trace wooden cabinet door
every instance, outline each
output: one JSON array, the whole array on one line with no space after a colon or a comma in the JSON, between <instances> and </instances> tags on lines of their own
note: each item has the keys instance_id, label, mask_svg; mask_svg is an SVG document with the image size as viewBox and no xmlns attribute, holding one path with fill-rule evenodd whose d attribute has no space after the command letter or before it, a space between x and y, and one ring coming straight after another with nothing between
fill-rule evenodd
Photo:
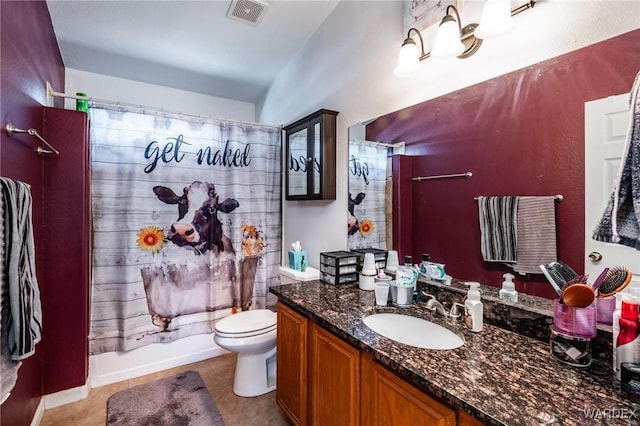
<instances>
[{"instance_id":1,"label":"wooden cabinet door","mask_svg":"<svg viewBox=\"0 0 640 426\"><path fill-rule=\"evenodd\" d=\"M362 352L362 414L364 426L401 426L405 425L418 426L452 426L456 424L456 412L449 407L422 392L374 361L369 354Z\"/></svg>"},{"instance_id":2,"label":"wooden cabinet door","mask_svg":"<svg viewBox=\"0 0 640 426\"><path fill-rule=\"evenodd\" d=\"M482 426L485 424L471 416L465 412L460 410L458 410L458 415L457 426Z\"/></svg>"},{"instance_id":3,"label":"wooden cabinet door","mask_svg":"<svg viewBox=\"0 0 640 426\"><path fill-rule=\"evenodd\" d=\"M318 426L360 426L360 351L335 336L314 323L311 323L310 356L310 409L311 425Z\"/></svg>"},{"instance_id":4,"label":"wooden cabinet door","mask_svg":"<svg viewBox=\"0 0 640 426\"><path fill-rule=\"evenodd\" d=\"M278 404L294 425L308 425L307 416L308 401L307 396L307 378L308 354L307 350L308 340L308 320L304 317L282 303L278 301L277 308L277 376L276 399Z\"/></svg>"}]
</instances>

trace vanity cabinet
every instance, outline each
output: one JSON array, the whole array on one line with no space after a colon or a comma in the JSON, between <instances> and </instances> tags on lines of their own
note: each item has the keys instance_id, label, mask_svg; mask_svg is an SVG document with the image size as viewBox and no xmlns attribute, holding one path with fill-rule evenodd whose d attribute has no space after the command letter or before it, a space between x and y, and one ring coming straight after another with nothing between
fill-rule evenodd
<instances>
[{"instance_id":1,"label":"vanity cabinet","mask_svg":"<svg viewBox=\"0 0 640 426\"><path fill-rule=\"evenodd\" d=\"M307 374L308 358L307 354L308 342L308 319L280 302L277 303L277 342L276 397L277 403L294 425L308 425L307 412L308 401L307 396Z\"/></svg>"},{"instance_id":2,"label":"vanity cabinet","mask_svg":"<svg viewBox=\"0 0 640 426\"><path fill-rule=\"evenodd\" d=\"M309 383L310 411L310 425L342 425L358 426L360 422L360 351L311 321L310 356L310 379Z\"/></svg>"},{"instance_id":3,"label":"vanity cabinet","mask_svg":"<svg viewBox=\"0 0 640 426\"><path fill-rule=\"evenodd\" d=\"M464 412L455 410L418 389L377 362L367 353L355 348L303 315L279 301L277 311L277 381L276 396L277 402L293 425L332 426L424 425L432 426L482 426L480 422Z\"/></svg>"},{"instance_id":4,"label":"vanity cabinet","mask_svg":"<svg viewBox=\"0 0 640 426\"><path fill-rule=\"evenodd\" d=\"M339 112L323 109L314 113L284 127L286 144L286 150L285 183L287 200L336 200L336 117Z\"/></svg>"},{"instance_id":5,"label":"vanity cabinet","mask_svg":"<svg viewBox=\"0 0 640 426\"><path fill-rule=\"evenodd\" d=\"M403 380L372 359L370 355L362 352L362 399L363 413L362 426L400 425L427 426L451 426L456 425L456 412Z\"/></svg>"}]
</instances>

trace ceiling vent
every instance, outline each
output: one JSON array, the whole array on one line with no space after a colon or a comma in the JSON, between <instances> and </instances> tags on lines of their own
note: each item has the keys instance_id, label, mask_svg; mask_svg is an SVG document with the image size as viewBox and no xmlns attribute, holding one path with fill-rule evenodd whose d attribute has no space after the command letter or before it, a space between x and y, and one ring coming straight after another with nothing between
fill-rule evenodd
<instances>
[{"instance_id":1,"label":"ceiling vent","mask_svg":"<svg viewBox=\"0 0 640 426\"><path fill-rule=\"evenodd\" d=\"M260 22L269 4L259 0L233 0L226 15L233 19L256 25Z\"/></svg>"}]
</instances>

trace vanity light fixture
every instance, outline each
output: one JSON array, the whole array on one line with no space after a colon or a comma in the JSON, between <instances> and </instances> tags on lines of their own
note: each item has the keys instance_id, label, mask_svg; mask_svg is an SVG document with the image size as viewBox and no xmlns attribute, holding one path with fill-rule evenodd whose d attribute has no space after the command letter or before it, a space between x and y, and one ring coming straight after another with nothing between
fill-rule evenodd
<instances>
[{"instance_id":1,"label":"vanity light fixture","mask_svg":"<svg viewBox=\"0 0 640 426\"><path fill-rule=\"evenodd\" d=\"M446 9L446 14L439 25L434 46L431 53L433 57L443 58L454 57L458 57L462 58L470 56L479 48L482 41L474 36L474 31L478 24L472 24L462 27L460 17L456 7L450 4ZM451 15L452 11L455 15L455 18Z\"/></svg>"},{"instance_id":2,"label":"vanity light fixture","mask_svg":"<svg viewBox=\"0 0 640 426\"><path fill-rule=\"evenodd\" d=\"M413 27L409 29L407 36L401 47L398 58L398 64L394 71L394 75L405 76L417 70L421 61L430 57L456 57L462 59L473 55L480 47L484 39L502 35L511 28L511 17L535 6L536 1L532 0L512 10L510 10L510 0L487 0L483 9L480 24L473 23L463 26L457 9L454 5L447 6L445 16L439 25L434 46L431 52L425 52L423 39L419 30ZM412 33L418 36L420 47L419 51Z\"/></svg>"}]
</instances>

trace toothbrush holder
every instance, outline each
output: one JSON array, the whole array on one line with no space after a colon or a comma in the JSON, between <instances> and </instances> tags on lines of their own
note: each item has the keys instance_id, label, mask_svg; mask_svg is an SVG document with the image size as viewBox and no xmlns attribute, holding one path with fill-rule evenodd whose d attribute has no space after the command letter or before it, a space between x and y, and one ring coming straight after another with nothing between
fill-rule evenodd
<instances>
[{"instance_id":1,"label":"toothbrush holder","mask_svg":"<svg viewBox=\"0 0 640 426\"><path fill-rule=\"evenodd\" d=\"M607 296L609 297L596 298L597 310L597 322L602 324L609 325L613 325L613 313L615 309L616 304L616 300L615 296Z\"/></svg>"},{"instance_id":2,"label":"toothbrush holder","mask_svg":"<svg viewBox=\"0 0 640 426\"><path fill-rule=\"evenodd\" d=\"M561 303L558 298L554 302L554 327L555 331L571 336L585 338L592 338L596 336L597 332L597 314L596 301L587 307L583 308L568 306Z\"/></svg>"}]
</instances>

